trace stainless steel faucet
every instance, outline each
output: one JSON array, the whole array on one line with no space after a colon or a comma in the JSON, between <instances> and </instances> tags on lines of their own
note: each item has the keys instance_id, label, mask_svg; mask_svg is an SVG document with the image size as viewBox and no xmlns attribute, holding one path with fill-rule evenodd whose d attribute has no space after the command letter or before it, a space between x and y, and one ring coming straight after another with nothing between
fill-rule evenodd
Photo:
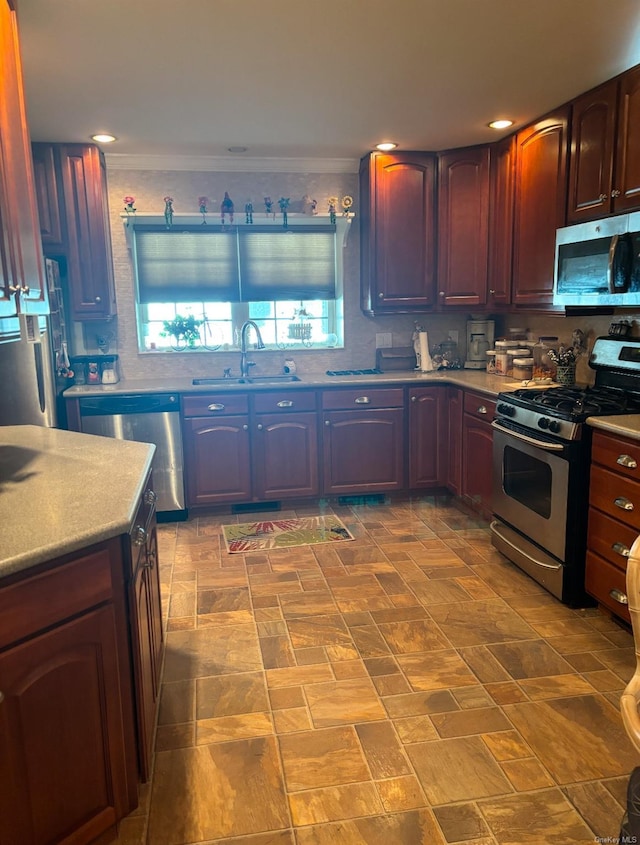
<instances>
[{"instance_id":1,"label":"stainless steel faucet","mask_svg":"<svg viewBox=\"0 0 640 845\"><path fill-rule=\"evenodd\" d=\"M263 341L257 324L252 320L246 320L241 327L241 348L240 371L241 377L247 377L249 373L249 368L256 362L247 361L247 337L249 329L253 327L255 331L257 339L256 349L264 349L265 345Z\"/></svg>"}]
</instances>

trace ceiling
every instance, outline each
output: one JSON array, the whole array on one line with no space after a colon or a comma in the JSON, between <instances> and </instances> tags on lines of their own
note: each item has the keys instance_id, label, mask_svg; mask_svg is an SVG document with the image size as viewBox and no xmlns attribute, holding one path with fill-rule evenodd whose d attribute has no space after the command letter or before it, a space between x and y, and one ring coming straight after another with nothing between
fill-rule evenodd
<instances>
[{"instance_id":1,"label":"ceiling","mask_svg":"<svg viewBox=\"0 0 640 845\"><path fill-rule=\"evenodd\" d=\"M492 118L508 116L519 126L640 62L640 0L270 0L101 0L17 0L29 123L33 141L87 141L92 133L108 130L120 139L104 151L127 156L228 156L230 146L247 146L246 157L356 160L381 140L394 140L404 149L436 150L496 140L500 135L485 126Z\"/></svg>"}]
</instances>

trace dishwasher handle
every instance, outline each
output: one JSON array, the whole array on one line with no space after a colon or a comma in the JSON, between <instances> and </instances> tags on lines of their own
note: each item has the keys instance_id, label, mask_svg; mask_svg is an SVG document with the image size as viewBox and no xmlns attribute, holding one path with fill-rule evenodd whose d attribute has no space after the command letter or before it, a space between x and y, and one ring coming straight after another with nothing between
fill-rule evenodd
<instances>
[{"instance_id":1,"label":"dishwasher handle","mask_svg":"<svg viewBox=\"0 0 640 845\"><path fill-rule=\"evenodd\" d=\"M79 400L80 413L81 417L94 416L138 414L174 412L178 412L180 408L179 394L123 394L117 395L86 397Z\"/></svg>"}]
</instances>

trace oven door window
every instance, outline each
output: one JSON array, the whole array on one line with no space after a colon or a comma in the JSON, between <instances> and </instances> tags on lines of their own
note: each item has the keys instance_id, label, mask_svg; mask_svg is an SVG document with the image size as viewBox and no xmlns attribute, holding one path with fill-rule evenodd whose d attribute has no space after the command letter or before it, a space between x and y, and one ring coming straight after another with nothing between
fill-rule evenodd
<instances>
[{"instance_id":1,"label":"oven door window","mask_svg":"<svg viewBox=\"0 0 640 845\"><path fill-rule=\"evenodd\" d=\"M503 454L503 488L506 495L515 500L544 519L548 519L551 515L552 501L552 471L549 464L516 448L506 445Z\"/></svg>"}]
</instances>

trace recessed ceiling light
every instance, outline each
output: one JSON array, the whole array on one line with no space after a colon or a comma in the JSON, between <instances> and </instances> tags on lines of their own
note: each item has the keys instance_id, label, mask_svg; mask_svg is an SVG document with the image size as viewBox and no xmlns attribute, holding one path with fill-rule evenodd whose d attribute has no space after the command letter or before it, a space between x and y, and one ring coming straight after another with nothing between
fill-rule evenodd
<instances>
[{"instance_id":1,"label":"recessed ceiling light","mask_svg":"<svg viewBox=\"0 0 640 845\"><path fill-rule=\"evenodd\" d=\"M228 148L227 148L229 152L236 153L242 153L246 152L248 148L245 146L232 146Z\"/></svg>"},{"instance_id":2,"label":"recessed ceiling light","mask_svg":"<svg viewBox=\"0 0 640 845\"><path fill-rule=\"evenodd\" d=\"M514 122L512 120L504 119L500 119L493 121L488 124L489 127L498 130L505 129L513 125Z\"/></svg>"},{"instance_id":3,"label":"recessed ceiling light","mask_svg":"<svg viewBox=\"0 0 640 845\"><path fill-rule=\"evenodd\" d=\"M116 136L106 133L98 133L91 136L91 139L98 143L109 143L113 142L117 140Z\"/></svg>"},{"instance_id":4,"label":"recessed ceiling light","mask_svg":"<svg viewBox=\"0 0 640 845\"><path fill-rule=\"evenodd\" d=\"M383 151L390 151L398 147L397 143L391 142L384 142L376 145L376 149Z\"/></svg>"}]
</instances>

